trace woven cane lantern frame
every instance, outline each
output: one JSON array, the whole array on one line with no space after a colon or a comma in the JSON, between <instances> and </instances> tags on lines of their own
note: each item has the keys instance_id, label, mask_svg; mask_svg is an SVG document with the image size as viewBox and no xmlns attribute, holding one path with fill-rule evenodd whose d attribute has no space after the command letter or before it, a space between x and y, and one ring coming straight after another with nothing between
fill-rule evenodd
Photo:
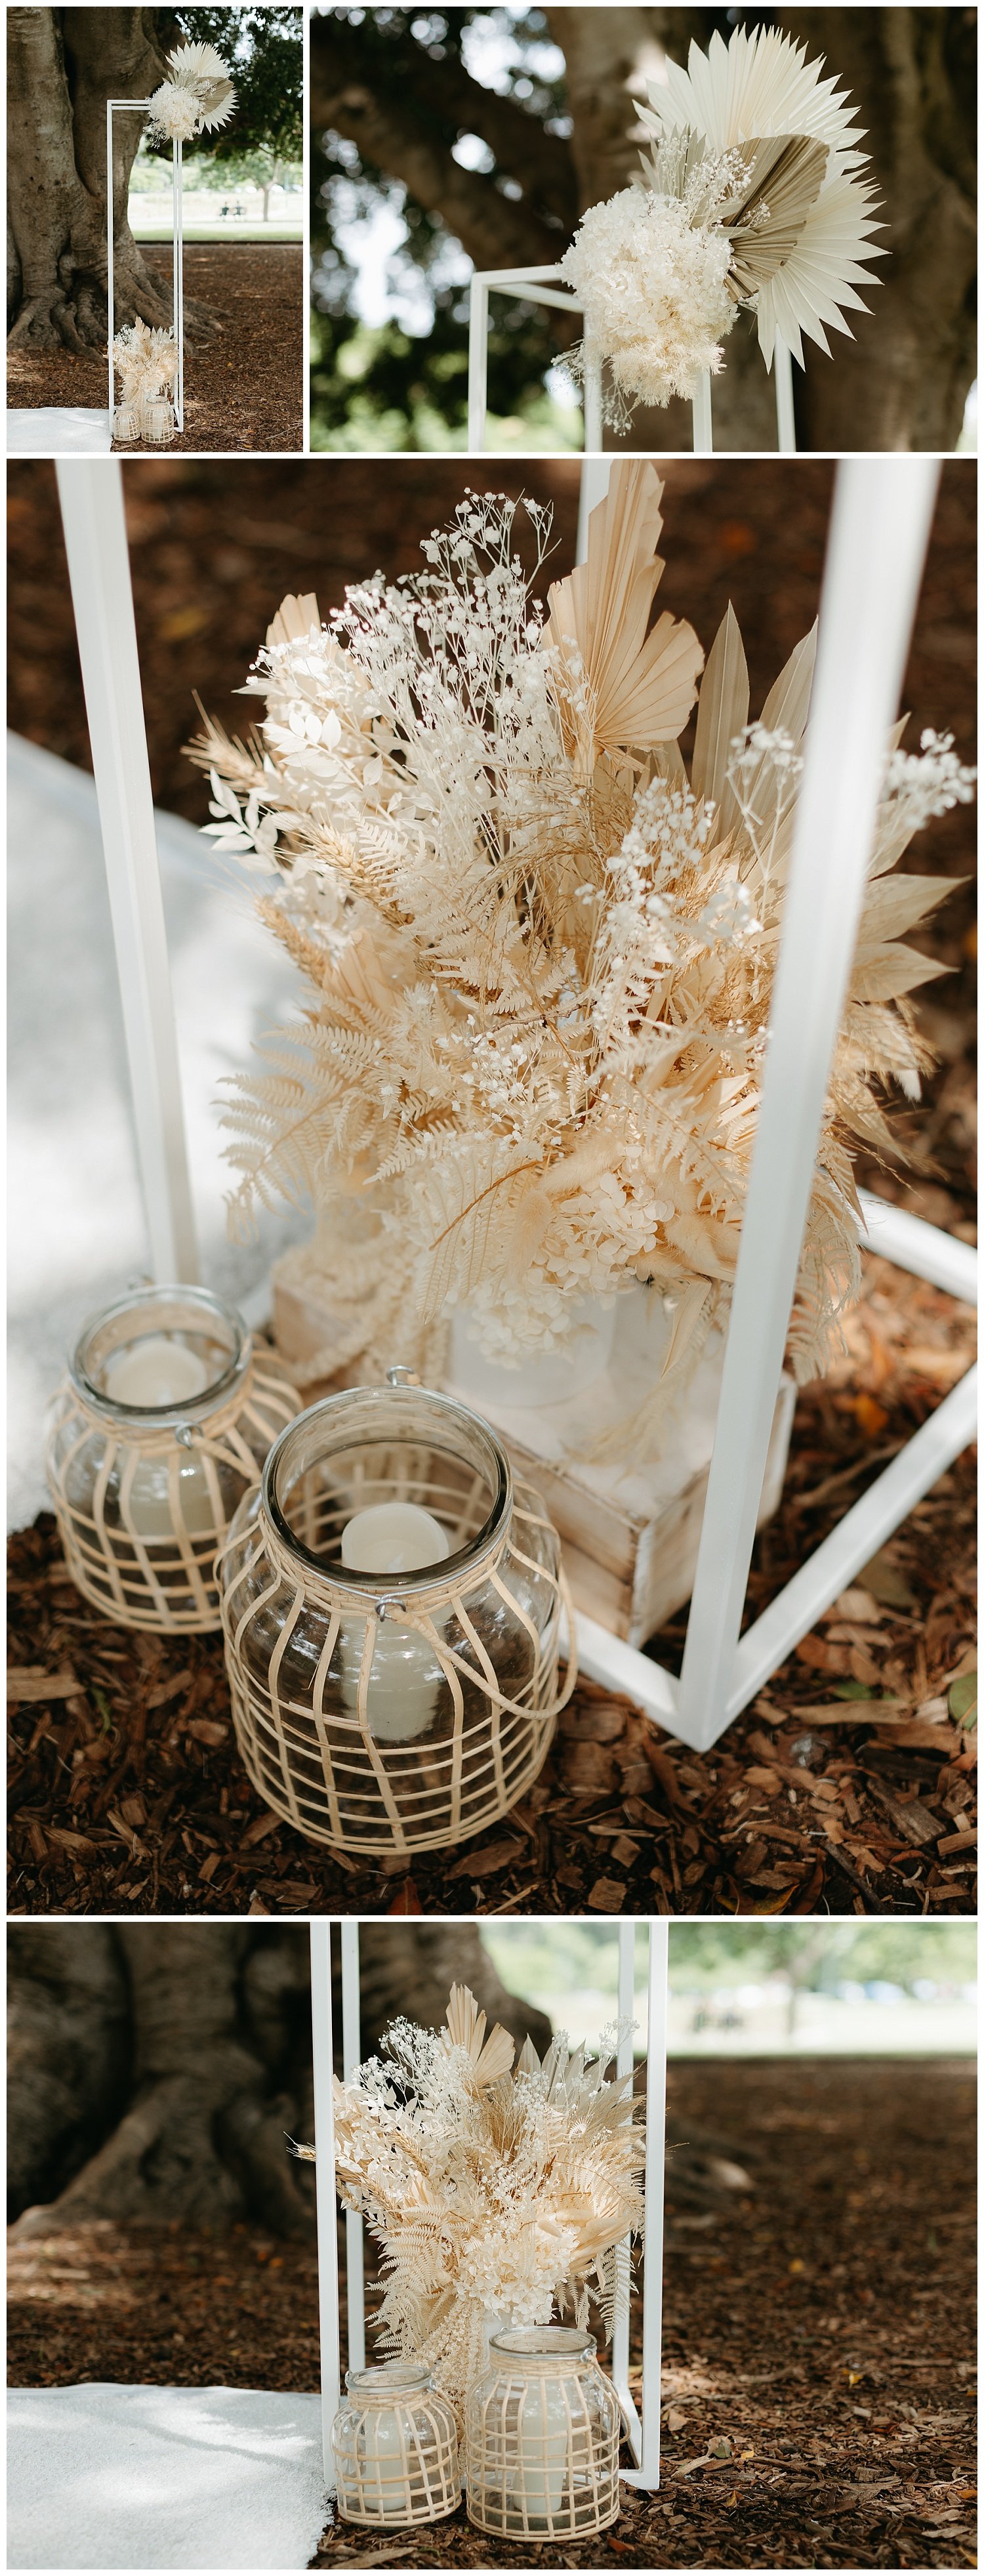
<instances>
[{"instance_id":1,"label":"woven cane lantern frame","mask_svg":"<svg viewBox=\"0 0 984 2576\"><path fill-rule=\"evenodd\" d=\"M640 2246L642 2265L642 2364L640 2404L629 2386L629 2276L627 2264L616 2304L610 2354L610 2385L616 2398L630 2458L620 2470L621 2483L651 2492L659 2487L668 1959L669 1924L662 1918L620 1920L614 1928L618 1954L618 2015L623 2027L617 2062L619 2076L629 2073L633 2063L632 2024L635 1986L636 1932L645 1933L648 1951L646 1986L646 2128L643 2223ZM341 2327L333 2079L332 1937L340 1944L343 2072L346 2083L355 2078L361 2060L358 1920L345 1918L310 1922L315 2148L323 2454L326 2491L333 2495L337 2481L331 2431L338 2411L341 2379ZM348 2369L359 2370L365 2365L364 2220L349 2208L345 2213L346 2332Z\"/></svg>"},{"instance_id":2,"label":"woven cane lantern frame","mask_svg":"<svg viewBox=\"0 0 984 2576\"><path fill-rule=\"evenodd\" d=\"M297 1412L298 1398L280 1370L255 1353L251 1338L237 1312L203 1289L179 1286L135 1290L83 1325L66 1380L53 1401L46 1442L46 1469L68 1570L80 1593L116 1624L169 1635L211 1631L221 1626L215 1560L236 1508L271 1445ZM115 1401L103 1390L103 1371L114 1354L152 1332L180 1334L206 1355L214 1376L201 1394L177 1404L145 1408Z\"/></svg>"},{"instance_id":3,"label":"woven cane lantern frame","mask_svg":"<svg viewBox=\"0 0 984 2576\"><path fill-rule=\"evenodd\" d=\"M456 1401L415 1384L406 1370L393 1369L385 1386L330 1395L298 1417L269 1454L260 1484L240 1507L218 1565L228 1676L240 1754L263 1799L294 1828L341 1851L403 1856L459 1843L500 1819L537 1776L577 1674L573 1652L560 1674L561 1613L574 1631L555 1532L534 1492L515 1486L508 1460L488 1425ZM420 1506L447 1531L451 1552L441 1564L398 1577L352 1571L338 1557L344 1527L357 1512L393 1498ZM424 1713L419 1723L381 1714L415 1700Z\"/></svg>"},{"instance_id":4,"label":"woven cane lantern frame","mask_svg":"<svg viewBox=\"0 0 984 2576\"><path fill-rule=\"evenodd\" d=\"M609 2527L618 2518L621 2417L615 2390L596 2365L594 2339L579 2329L559 2326L509 2328L491 2336L488 2371L469 2396L466 2411L465 2450L468 2519L481 2530L538 2545L588 2537Z\"/></svg>"},{"instance_id":5,"label":"woven cane lantern frame","mask_svg":"<svg viewBox=\"0 0 984 2576\"><path fill-rule=\"evenodd\" d=\"M393 2363L350 2369L346 2375L347 2393L334 2420L331 2435L337 2509L344 2521L377 2529L400 2529L437 2521L457 2509L461 2494L458 2434L453 2410L423 2365ZM392 2418L392 2433L388 2440L383 2418Z\"/></svg>"}]
</instances>

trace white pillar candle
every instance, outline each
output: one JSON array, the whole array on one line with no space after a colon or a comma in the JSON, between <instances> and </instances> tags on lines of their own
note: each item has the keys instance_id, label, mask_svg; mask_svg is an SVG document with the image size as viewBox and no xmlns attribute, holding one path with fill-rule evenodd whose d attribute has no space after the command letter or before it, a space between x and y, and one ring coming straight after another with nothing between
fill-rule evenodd
<instances>
[{"instance_id":1,"label":"white pillar candle","mask_svg":"<svg viewBox=\"0 0 984 2576\"><path fill-rule=\"evenodd\" d=\"M153 1334L126 1346L110 1356L105 1369L105 1392L113 1402L149 1409L174 1407L206 1391L211 1373L200 1356L172 1336ZM148 1541L175 1543L175 1524L171 1501L169 1462L165 1456L140 1461L133 1477L128 1500L128 1517L137 1536ZM181 1455L180 1474L180 1523L190 1535L213 1531L215 1516L203 1463Z\"/></svg>"},{"instance_id":2,"label":"white pillar candle","mask_svg":"<svg viewBox=\"0 0 984 2576\"><path fill-rule=\"evenodd\" d=\"M378 1627L368 1690L367 1716L372 1734L382 1742L407 1742L422 1734L433 1719L440 1684L434 1675L434 1654L425 1637L388 1616ZM341 1549L342 1565L352 1570L392 1576L418 1571L445 1561L450 1552L447 1534L435 1518L420 1506L395 1500L369 1507L352 1518L343 1531ZM340 1630L344 1702L356 1714L367 1619L346 1614Z\"/></svg>"},{"instance_id":3,"label":"white pillar candle","mask_svg":"<svg viewBox=\"0 0 984 2576\"><path fill-rule=\"evenodd\" d=\"M413 2519L413 2500L410 2478L406 2473L411 2445L409 2427L404 2425L394 2411L374 2407L367 2410L358 2440L357 2461L363 2504L386 2522L407 2523Z\"/></svg>"},{"instance_id":4,"label":"white pillar candle","mask_svg":"<svg viewBox=\"0 0 984 2576\"><path fill-rule=\"evenodd\" d=\"M519 2430L517 2487L530 2525L548 2524L558 2516L562 2505L567 2474L570 2425L563 2384L546 2379L529 2385L523 2396Z\"/></svg>"},{"instance_id":5,"label":"white pillar candle","mask_svg":"<svg viewBox=\"0 0 984 2576\"><path fill-rule=\"evenodd\" d=\"M105 1369L105 1392L112 1401L140 1408L173 1407L204 1392L209 1382L209 1371L200 1356L181 1342L167 1335L153 1335L129 1344L110 1356Z\"/></svg>"}]
</instances>

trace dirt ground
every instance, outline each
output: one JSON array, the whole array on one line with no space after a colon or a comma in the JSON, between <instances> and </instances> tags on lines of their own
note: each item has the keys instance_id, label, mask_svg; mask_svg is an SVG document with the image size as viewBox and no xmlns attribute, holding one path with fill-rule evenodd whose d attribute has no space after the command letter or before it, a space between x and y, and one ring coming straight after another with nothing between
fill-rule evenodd
<instances>
[{"instance_id":1,"label":"dirt ground","mask_svg":"<svg viewBox=\"0 0 984 2576\"><path fill-rule=\"evenodd\" d=\"M965 1458L938 1485L869 1572L870 1590L854 1587L707 1756L697 1755L650 1727L624 1700L585 1684L577 1689L537 1783L496 1829L456 1853L420 1855L414 1866L341 1858L276 1820L251 1787L236 1752L221 1640L142 1638L108 1624L74 1592L50 1514L9 1545L9 1901L11 1912L259 1913L718 1912L970 1912L974 1911L976 1733L954 1718L950 1696L958 1667L971 1668L975 1481ZM783 1511L758 1540L749 1608L761 1608L872 1470L864 1433L826 1386L799 1406ZM892 1418L901 1430L929 1409L930 1387L902 1372ZM653 1644L668 1659L680 1656L682 1619ZM953 1348L943 1316L939 1350ZM922 1340L939 1316L916 1324Z\"/></svg>"},{"instance_id":2,"label":"dirt ground","mask_svg":"<svg viewBox=\"0 0 984 2576\"><path fill-rule=\"evenodd\" d=\"M295 451L303 447L303 245L299 243L188 243L184 260L186 306L194 299L209 308L221 326L215 339L185 342L185 428L168 453L175 456L206 451ZM17 348L8 352L7 401L12 408L89 407L105 409L107 396L106 360L102 352L34 351ZM169 279L170 245L148 245L148 263ZM161 451L127 447L126 457L146 452L158 459Z\"/></svg>"},{"instance_id":3,"label":"dirt ground","mask_svg":"<svg viewBox=\"0 0 984 2576\"><path fill-rule=\"evenodd\" d=\"M674 2118L712 2128L751 2179L725 2213L669 2221L665 2267L662 2485L654 2497L624 2489L621 2519L601 2540L550 2552L551 2563L589 2567L958 2567L973 2565L973 2246L974 2088L967 2061L828 2060L671 2062L668 2093ZM314 2390L318 2384L317 2278L312 2248L242 2226L214 2238L185 2229L126 2232L108 2223L11 2244L8 2360L11 2384L37 2386L93 2380ZM521 2566L523 2550L475 2533L461 2513L422 2537L376 2546L369 2535L330 2524L314 2564L322 2566ZM641 2310L633 2311L636 2371Z\"/></svg>"}]
</instances>

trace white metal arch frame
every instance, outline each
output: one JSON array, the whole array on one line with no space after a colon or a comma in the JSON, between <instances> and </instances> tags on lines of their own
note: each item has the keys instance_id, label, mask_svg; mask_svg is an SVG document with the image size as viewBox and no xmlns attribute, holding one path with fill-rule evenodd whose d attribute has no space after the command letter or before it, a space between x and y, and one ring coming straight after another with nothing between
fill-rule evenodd
<instances>
[{"instance_id":1,"label":"white metal arch frame","mask_svg":"<svg viewBox=\"0 0 984 2576\"><path fill-rule=\"evenodd\" d=\"M178 351L178 366L175 390L175 415L178 431L184 429L183 282L183 188L182 143L176 139L172 144L172 328ZM111 427L116 407L113 351L114 329L114 140L113 117L116 112L150 113L152 101L108 99L107 104L107 288L108 310L108 384Z\"/></svg>"},{"instance_id":2,"label":"white metal arch frame","mask_svg":"<svg viewBox=\"0 0 984 2576\"><path fill-rule=\"evenodd\" d=\"M468 455L479 455L485 451L489 292L518 295L524 299L576 313L583 310L578 298L562 284L560 267L556 265L474 272L470 289L468 408ZM777 338L773 358L779 453L796 453L796 443L791 352ZM586 342L584 374L584 451L587 456L602 449L602 369L599 354ZM694 454L713 453L710 372L702 371L692 403Z\"/></svg>"},{"instance_id":3,"label":"white metal arch frame","mask_svg":"<svg viewBox=\"0 0 984 2576\"><path fill-rule=\"evenodd\" d=\"M931 457L850 458L838 467L821 602L819 651L752 1166L725 1349L713 1449L682 1673L679 1678L581 1613L576 1621L581 1668L589 1677L623 1690L656 1724L698 1750L708 1749L975 1435L976 1371L964 1377L743 1637L741 1625L760 1497L831 1064L857 930L888 732L895 715L920 582L939 469ZM118 461L60 463L59 486L106 858L153 1264L157 1279L195 1278L186 1157ZM865 1246L962 1300L976 1302L976 1253L946 1233L865 1194ZM601 497L612 460L598 458L582 467L582 501Z\"/></svg>"},{"instance_id":4,"label":"white metal arch frame","mask_svg":"<svg viewBox=\"0 0 984 2576\"><path fill-rule=\"evenodd\" d=\"M632 2025L634 2000L634 1946L637 1927L648 1934L646 2062L646 2140L644 2186L642 2407L638 2410L629 2389L629 2293L627 2288L617 2307L611 2349L611 2378L621 2407L633 2465L621 2472L624 2483L651 2490L659 2486L668 1970L668 1922L653 1918L638 1927L634 1919L617 1924L619 2021ZM341 2357L333 2076L331 1921L322 1918L310 1924L323 2461L326 2490L335 2490L331 2430L341 2397ZM356 2072L361 2058L359 2011L359 1921L341 1919L342 2057L346 2080ZM346 2211L347 2369L360 2369L365 2365L365 2323L362 2218ZM630 2072L634 2054L631 2030L625 2030L618 2052L619 2075Z\"/></svg>"}]
</instances>

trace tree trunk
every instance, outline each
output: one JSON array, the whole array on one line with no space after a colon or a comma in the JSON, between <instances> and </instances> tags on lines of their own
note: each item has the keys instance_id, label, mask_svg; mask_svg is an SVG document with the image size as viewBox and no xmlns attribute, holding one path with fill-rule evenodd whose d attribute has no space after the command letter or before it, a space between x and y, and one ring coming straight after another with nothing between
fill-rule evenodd
<instances>
[{"instance_id":1,"label":"tree trunk","mask_svg":"<svg viewBox=\"0 0 984 2576\"><path fill-rule=\"evenodd\" d=\"M309 1947L305 1928L239 1924L103 1925L13 1927L9 1945L11 2036L10 2083L11 2209L25 2235L48 2232L52 2224L105 2218L134 2223L223 2225L248 2213L286 2235L314 2231L312 2176L285 2154L285 2134L313 2135ZM398 2013L438 2028L454 1981L470 1983L491 2021L502 2020L520 2045L528 2030L541 2052L550 2039L549 2021L505 1990L473 1924L402 1924L361 1926L362 2054L375 2052L385 2028ZM336 2064L341 2072L341 2001L336 1989Z\"/></svg>"},{"instance_id":2,"label":"tree trunk","mask_svg":"<svg viewBox=\"0 0 984 2576\"><path fill-rule=\"evenodd\" d=\"M952 450L957 443L976 362L976 176L974 150L976 76L974 12L947 8L838 8L782 11L779 23L807 40L809 55L820 53L860 105L866 141L884 198L886 258L875 263L880 282L868 298L870 314L856 316L855 338L832 334L833 363L811 347L798 408L803 424L802 443L814 449Z\"/></svg>"},{"instance_id":3,"label":"tree trunk","mask_svg":"<svg viewBox=\"0 0 984 2576\"><path fill-rule=\"evenodd\" d=\"M314 2134L309 1945L304 1925L185 1923L17 1925L9 1927L10 2048L8 2106L11 2214L23 2239L102 2220L134 2224L222 2227L248 2216L281 2235L314 2238L314 2169L287 2156L284 2133L310 2141ZM397 2014L440 2028L452 1982L468 1983L488 2017L543 2052L552 2032L547 2017L503 1986L475 1923L366 1922L360 1926L361 2049L370 2056ZM704 2225L748 2183L745 2146L669 2119L666 2199L687 2225ZM336 1950L334 1987L335 2063L341 2073L341 1999Z\"/></svg>"},{"instance_id":4,"label":"tree trunk","mask_svg":"<svg viewBox=\"0 0 984 2576\"><path fill-rule=\"evenodd\" d=\"M106 104L108 97L148 97L166 74L150 8L17 8L8 13L8 186L11 265L8 317L10 342L40 349L66 345L75 350L106 345L107 327L106 180ZM131 232L128 219L129 178L145 121L136 114L114 117L113 221L115 322L118 327L139 317L152 326L169 326L173 310L171 277L150 268ZM185 329L189 337L210 337L214 319L197 303L185 303Z\"/></svg>"}]
</instances>

